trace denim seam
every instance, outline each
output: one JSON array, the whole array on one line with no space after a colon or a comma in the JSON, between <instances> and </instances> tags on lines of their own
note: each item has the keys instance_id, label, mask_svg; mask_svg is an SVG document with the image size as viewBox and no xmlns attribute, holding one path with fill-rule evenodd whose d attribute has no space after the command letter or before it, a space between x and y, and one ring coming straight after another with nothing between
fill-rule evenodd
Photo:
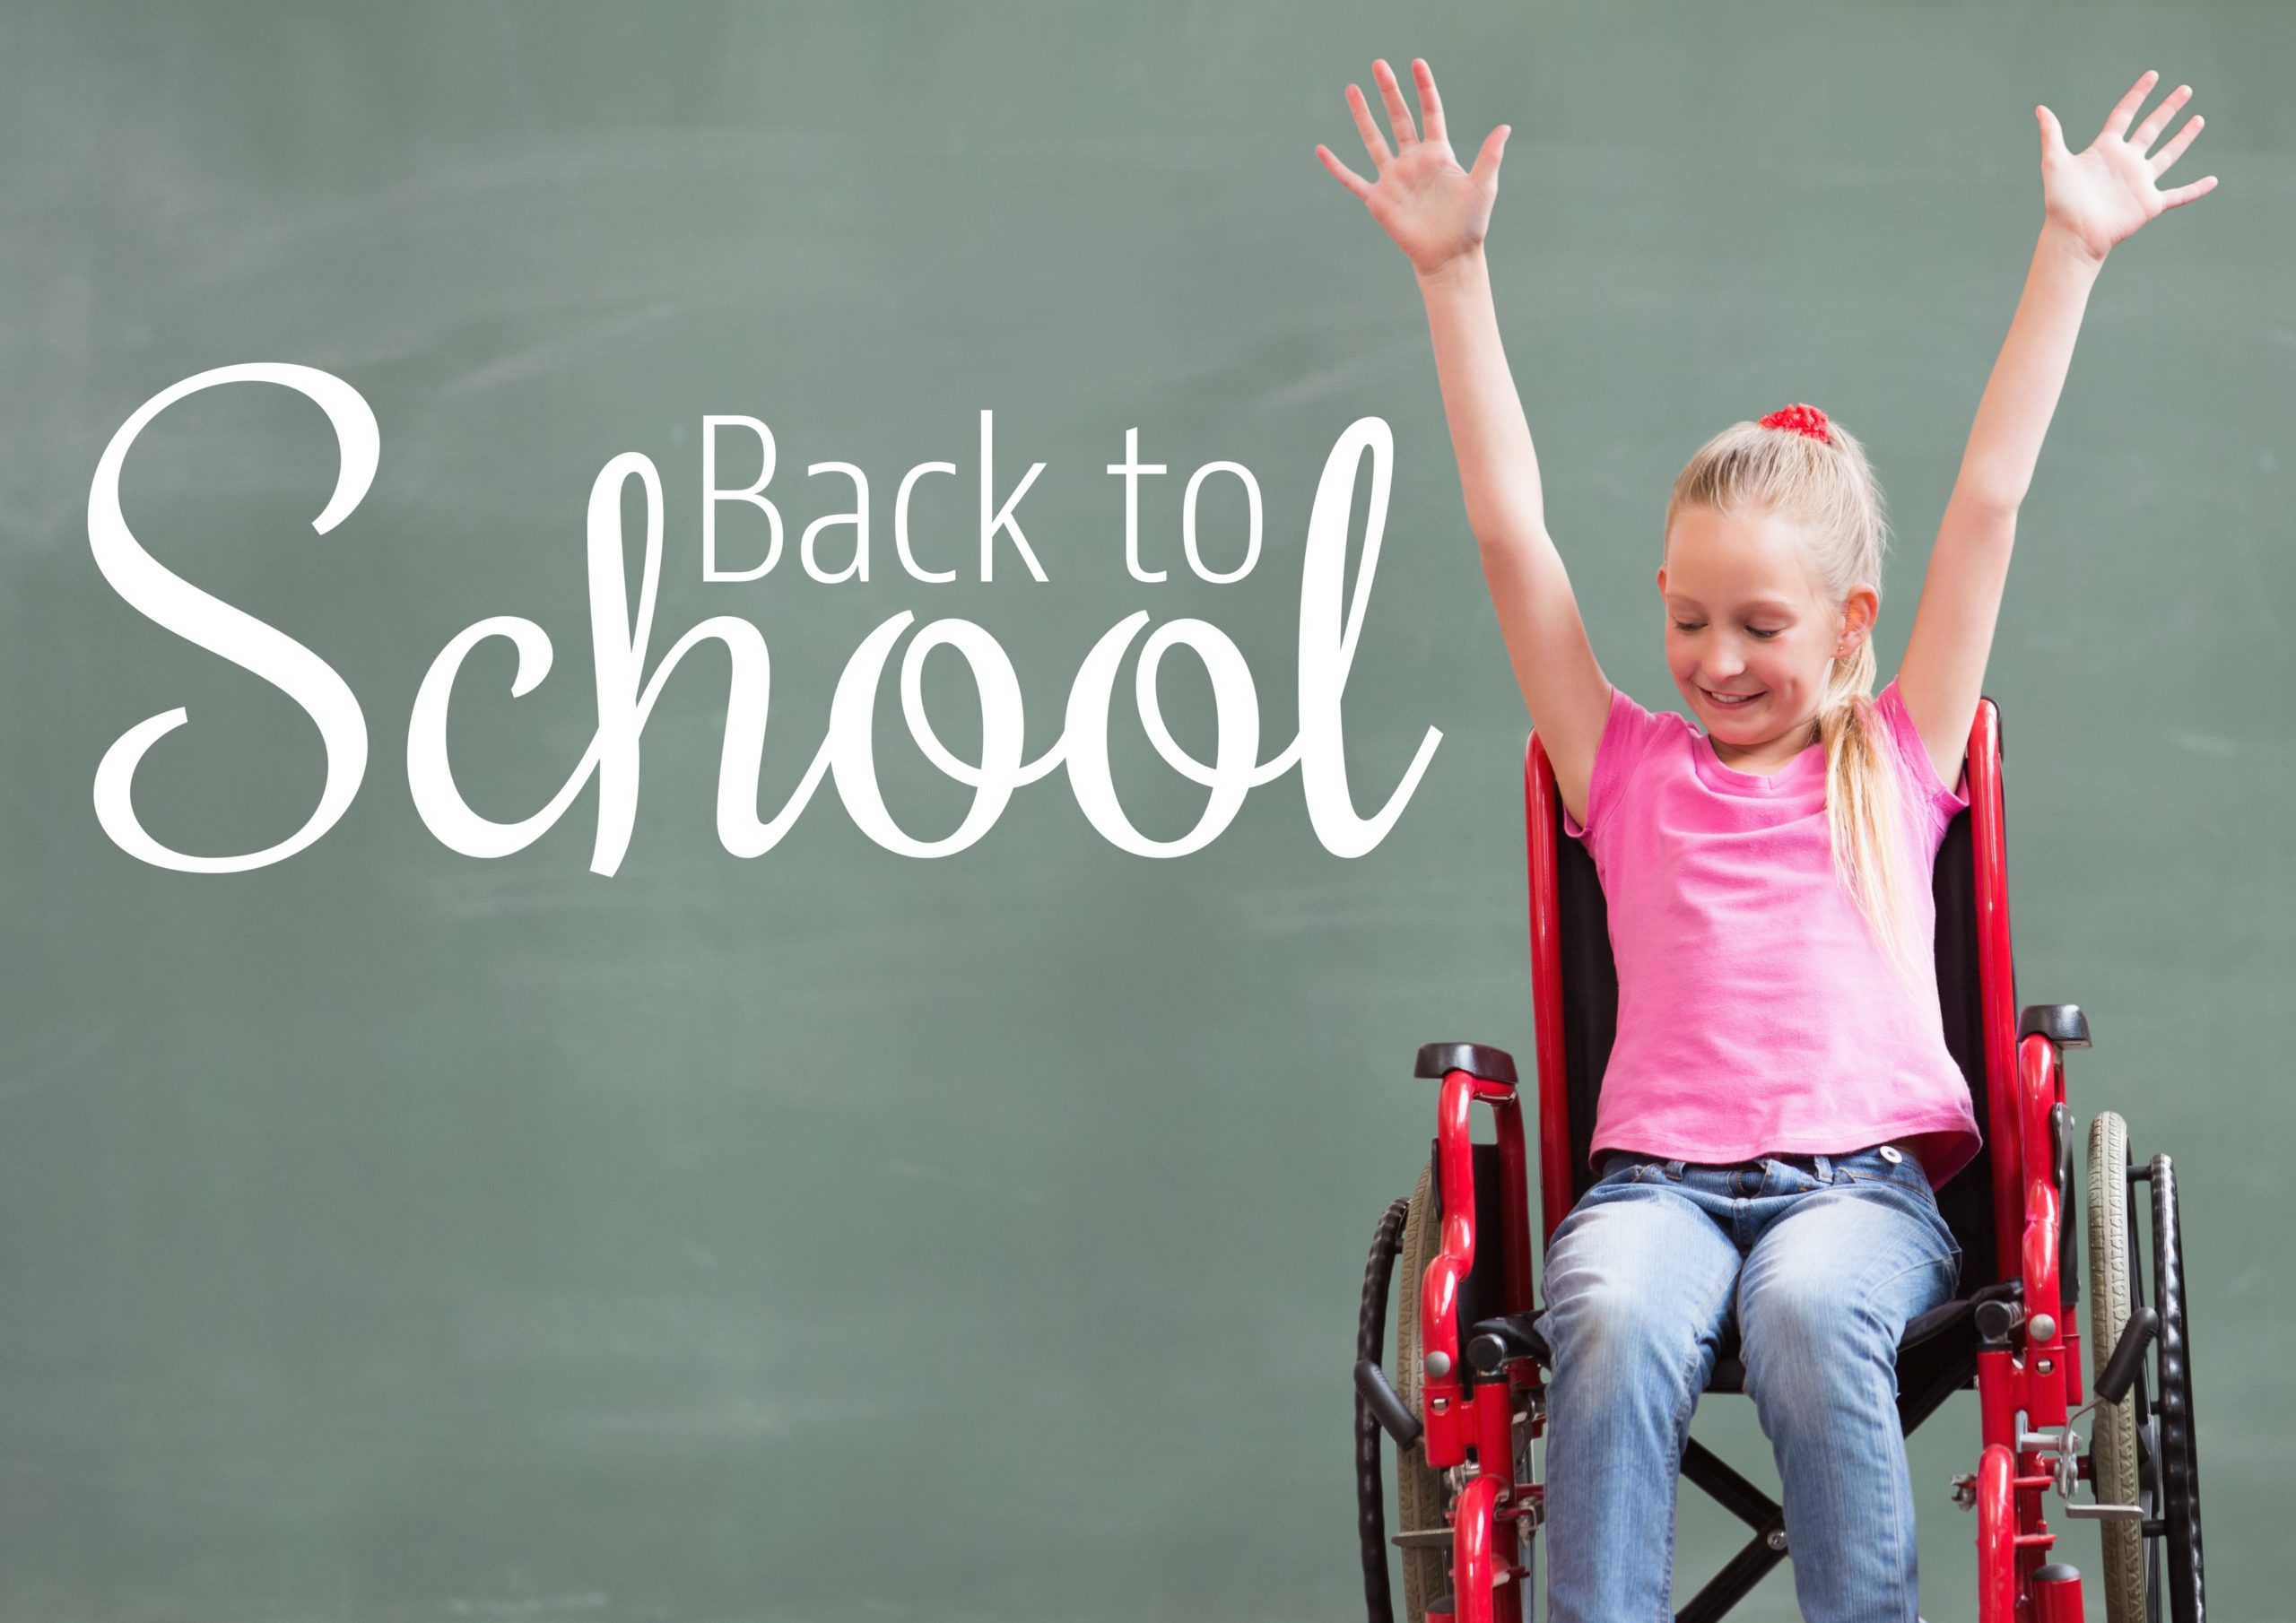
<instances>
[{"instance_id":1,"label":"denim seam","mask_svg":"<svg viewBox=\"0 0 2296 1623\"><path fill-rule=\"evenodd\" d=\"M1900 1603L1896 1614L1900 1618L1914 1616L1918 1623L1918 1514L1909 1498L1910 1486L1903 1471L1891 1472L1890 1491L1893 1527L1897 1532L1896 1548L1911 1548L1915 1570L1912 1581L1913 1594L1904 1594L1904 1575L1900 1572L1896 1593ZM1868 1294L1868 1304L1885 1284L1926 1264L1916 1264L1878 1282ZM1887 1423L1902 1428L1900 1419L1892 1404ZM1935 1260L1950 1265L1948 1270L1956 1258L1950 1256ZM1892 1358L1892 1391L1899 1389Z\"/></svg>"},{"instance_id":2,"label":"denim seam","mask_svg":"<svg viewBox=\"0 0 2296 1623\"><path fill-rule=\"evenodd\" d=\"M1676 1517L1671 1507L1666 1519L1667 1536L1661 1566L1662 1584L1658 1617L1661 1623L1673 1623L1672 1591L1674 1558L1676 1534ZM1691 1415L1699 1395L1692 1392L1687 1402L1681 1406L1674 1418L1674 1432L1676 1476L1680 1475L1680 1459L1686 1446ZM1698 1357L1698 1344L1694 1340L1690 1364L1683 1372L1677 1389L1687 1389L1691 1384Z\"/></svg>"},{"instance_id":3,"label":"denim seam","mask_svg":"<svg viewBox=\"0 0 2296 1623\"><path fill-rule=\"evenodd\" d=\"M1701 1393L1695 1385L1696 1367L1701 1358L1704 1342L1694 1337L1688 1360L1681 1372L1676 1389L1687 1393L1674 1418L1674 1438L1675 1476L1679 1479L1682 1457L1686 1451L1691 1423ZM1664 1575L1658 1623L1675 1623L1672 1599L1677 1515L1670 1506L1666 1520L1667 1534L1662 1569ZM1732 1280L1729 1291L1735 1293L1737 1280ZM1670 1501L1675 1489L1669 1486ZM1711 1309L1704 1317L1712 1318Z\"/></svg>"},{"instance_id":4,"label":"denim seam","mask_svg":"<svg viewBox=\"0 0 2296 1623\"><path fill-rule=\"evenodd\" d=\"M1918 1519L1904 1495L1909 1485L1892 1473L1890 1487L1893 1526L1900 1531L1900 1543L1910 1541L1915 1544L1917 1566L1916 1592L1913 1597L1898 1610L1900 1617L1918 1610ZM1869 1308L1885 1286L1922 1268L1955 1263L1961 1254L1958 1245L1951 1254L1915 1263L1870 1284L1861 1304L1861 1309ZM1891 1424L1900 1423L1893 1403L1891 1411ZM1902 1586L1896 1593L1903 1600ZM1892 1387L1897 1385L1893 1374Z\"/></svg>"},{"instance_id":5,"label":"denim seam","mask_svg":"<svg viewBox=\"0 0 2296 1623\"><path fill-rule=\"evenodd\" d=\"M1892 1471L1890 1488L1893 1523L1897 1531L1899 1548L1909 1547L1913 1553L1912 1595L1906 1594L1906 1575L1901 1572L1895 1590L1899 1604L1897 1615L1901 1619L1911 1614L1919 1623L1918 1573L1918 1515L1909 1501L1910 1487L1904 1471ZM1898 1424L1893 1413L1891 1423Z\"/></svg>"}]
</instances>

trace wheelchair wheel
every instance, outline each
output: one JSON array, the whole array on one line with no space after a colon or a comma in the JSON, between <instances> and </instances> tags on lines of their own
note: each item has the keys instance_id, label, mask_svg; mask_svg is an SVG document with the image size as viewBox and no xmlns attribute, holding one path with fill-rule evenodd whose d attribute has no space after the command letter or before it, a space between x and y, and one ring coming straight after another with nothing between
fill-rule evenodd
<instances>
[{"instance_id":1,"label":"wheelchair wheel","mask_svg":"<svg viewBox=\"0 0 2296 1623\"><path fill-rule=\"evenodd\" d=\"M2157 1153L2150 1160L2156 1281L2161 1327L2156 1347L2161 1383L2158 1416L2161 1466L2161 1494L2168 1547L2167 1579L2174 1623L2200 1623L2204 1614L2200 1532L2181 1230L2171 1158Z\"/></svg>"},{"instance_id":2,"label":"wheelchair wheel","mask_svg":"<svg viewBox=\"0 0 2296 1623\"><path fill-rule=\"evenodd\" d=\"M2131 1158L2125 1121L2113 1112L2100 1112L2092 1123L2087 1175L2092 1348L2100 1363L2109 1356L2142 1296L2141 1265L2129 1198ZM2096 1406L2091 1442L2092 1488L2098 1503L2142 1506L2148 1522L2159 1517L2154 1440L2145 1369L2143 1365L2120 1404ZM2158 1549L2135 1521L2100 1521L2102 1584L2108 1623L2149 1623L2160 1617Z\"/></svg>"},{"instance_id":3,"label":"wheelchair wheel","mask_svg":"<svg viewBox=\"0 0 2296 1623\"><path fill-rule=\"evenodd\" d=\"M1422 1446L1398 1451L1397 1475L1398 1535L1405 1581L1405 1623L1422 1623L1432 1601L1449 1593L1450 1529L1445 1516L1443 1474L1426 1464ZM1440 1249L1441 1216L1434 1195L1431 1159L1422 1169L1411 1201L1396 1261L1398 1286L1393 1379L1405 1406L1414 1415L1422 1415L1424 1350L1421 1344L1419 1303L1425 1271Z\"/></svg>"},{"instance_id":4,"label":"wheelchair wheel","mask_svg":"<svg viewBox=\"0 0 2296 1623\"><path fill-rule=\"evenodd\" d=\"M2149 1182L2159 1334L2120 1405L2098 1405L2092 1437L2092 1472L2098 1502L2140 1506L2144 1521L2101 1523L2108 1623L2199 1623L2203 1614L2201 1551L2181 1235L2172 1163L2167 1155L2154 1155L2144 1173L2135 1172L2124 1120L2107 1111L2092 1123L2089 1167L2092 1337L2098 1359L2108 1358L2131 1313L2145 1303L2141 1238L2128 1190L2139 1177Z\"/></svg>"}]
</instances>

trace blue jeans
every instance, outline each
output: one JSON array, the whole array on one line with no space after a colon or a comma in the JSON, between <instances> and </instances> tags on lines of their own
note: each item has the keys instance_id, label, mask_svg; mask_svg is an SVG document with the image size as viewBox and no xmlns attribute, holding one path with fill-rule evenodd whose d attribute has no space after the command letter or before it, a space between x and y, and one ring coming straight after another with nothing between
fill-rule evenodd
<instances>
[{"instance_id":1,"label":"blue jeans","mask_svg":"<svg viewBox=\"0 0 2296 1623\"><path fill-rule=\"evenodd\" d=\"M1735 1315L1746 1388L1776 1457L1797 1603L1806 1623L1916 1623L1917 1526L1897 1409L1896 1346L1911 1318L1952 1296L1961 1256L1917 1160L1892 1145L1835 1155L1779 1156L1735 1166L1709 1166L1616 1150L1548 1242L1539 1328L1552 1352L1544 1456L1548 1623L1671 1619L1674 1497L1692 1410L1712 1374L1721 1332Z\"/></svg>"}]
</instances>

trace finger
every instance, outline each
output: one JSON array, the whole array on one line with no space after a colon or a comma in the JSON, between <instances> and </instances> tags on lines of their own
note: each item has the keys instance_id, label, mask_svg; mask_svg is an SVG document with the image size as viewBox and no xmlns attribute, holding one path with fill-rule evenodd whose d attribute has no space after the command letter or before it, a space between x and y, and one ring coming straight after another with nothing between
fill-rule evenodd
<instances>
[{"instance_id":1,"label":"finger","mask_svg":"<svg viewBox=\"0 0 2296 1623\"><path fill-rule=\"evenodd\" d=\"M2130 120L2157 81L2157 70L2146 70L2109 113L2100 133L2100 137L2119 138L2127 127Z\"/></svg>"},{"instance_id":2,"label":"finger","mask_svg":"<svg viewBox=\"0 0 2296 1623\"><path fill-rule=\"evenodd\" d=\"M1347 95L1353 117L1376 171L1383 173L1393 157L1358 85L1351 82L1347 89Z\"/></svg>"},{"instance_id":3,"label":"finger","mask_svg":"<svg viewBox=\"0 0 2296 1623\"><path fill-rule=\"evenodd\" d=\"M1327 147L1318 143L1315 151L1324 165L1350 192L1360 199L1367 198L1373 189L1372 185L1356 175L1331 152Z\"/></svg>"},{"instance_id":4,"label":"finger","mask_svg":"<svg viewBox=\"0 0 2296 1623\"><path fill-rule=\"evenodd\" d=\"M2188 147L2205 124L2205 117L2196 114L2171 141L2152 158L2150 164L2151 173L2156 178L2164 173Z\"/></svg>"},{"instance_id":5,"label":"finger","mask_svg":"<svg viewBox=\"0 0 2296 1623\"><path fill-rule=\"evenodd\" d=\"M2068 154L2061 126L2051 110L2042 104L2035 109L2039 121L2043 159Z\"/></svg>"},{"instance_id":6,"label":"finger","mask_svg":"<svg viewBox=\"0 0 2296 1623\"><path fill-rule=\"evenodd\" d=\"M1424 139L1430 142L1447 141L1446 126L1441 105L1431 68L1423 59L1414 59L1413 65L1418 88Z\"/></svg>"},{"instance_id":7,"label":"finger","mask_svg":"<svg viewBox=\"0 0 2296 1623\"><path fill-rule=\"evenodd\" d=\"M2178 86L2139 126L2129 138L2141 152L2149 150L2174 114L2192 96L2189 84Z\"/></svg>"},{"instance_id":8,"label":"finger","mask_svg":"<svg viewBox=\"0 0 2296 1623\"><path fill-rule=\"evenodd\" d=\"M1501 125L1494 129L1483 144L1471 172L1471 178L1480 183L1495 183L1503 156L1503 152L1511 126Z\"/></svg>"},{"instance_id":9,"label":"finger","mask_svg":"<svg viewBox=\"0 0 2296 1623\"><path fill-rule=\"evenodd\" d=\"M2164 209L2173 208L2205 195L2216 187L2218 177L2211 175L2189 185L2160 194Z\"/></svg>"},{"instance_id":10,"label":"finger","mask_svg":"<svg viewBox=\"0 0 2296 1623\"><path fill-rule=\"evenodd\" d=\"M1397 149L1418 143L1418 135L1396 80L1387 64L1382 59L1374 63L1375 79L1379 87L1394 133Z\"/></svg>"}]
</instances>

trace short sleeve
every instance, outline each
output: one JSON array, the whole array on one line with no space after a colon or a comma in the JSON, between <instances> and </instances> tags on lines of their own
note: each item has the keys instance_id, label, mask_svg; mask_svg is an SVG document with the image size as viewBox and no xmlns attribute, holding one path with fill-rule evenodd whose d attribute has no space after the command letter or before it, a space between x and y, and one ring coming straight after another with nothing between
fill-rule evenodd
<instances>
[{"instance_id":1,"label":"short sleeve","mask_svg":"<svg viewBox=\"0 0 2296 1623\"><path fill-rule=\"evenodd\" d=\"M1587 821L1583 825L1563 807L1563 832L1584 842L1590 841L1606 824L1609 808L1616 800L1622 785L1632 777L1662 723L1622 689L1613 685L1609 711L1592 765L1587 797Z\"/></svg>"},{"instance_id":2,"label":"short sleeve","mask_svg":"<svg viewBox=\"0 0 2296 1623\"><path fill-rule=\"evenodd\" d=\"M1964 789L1946 786L1940 779L1926 745L1904 705L1894 677L1875 699L1874 710L1889 731L1903 764L1906 777L1930 809L1931 827L1941 831L1956 813L1968 808L1970 801ZM1966 784L1966 762L1960 781Z\"/></svg>"}]
</instances>

